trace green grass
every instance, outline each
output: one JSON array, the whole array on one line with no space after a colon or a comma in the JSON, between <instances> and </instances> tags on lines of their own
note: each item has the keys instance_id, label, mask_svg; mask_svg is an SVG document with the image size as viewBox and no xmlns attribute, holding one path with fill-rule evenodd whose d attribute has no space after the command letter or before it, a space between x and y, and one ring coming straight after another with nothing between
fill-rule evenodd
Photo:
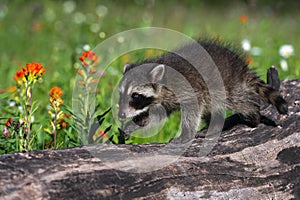
<instances>
[{"instance_id":1,"label":"green grass","mask_svg":"<svg viewBox=\"0 0 300 200\"><path fill-rule=\"evenodd\" d=\"M0 92L4 93L8 88L15 85L13 79L15 72L25 66L25 64L33 61L42 63L47 70L43 77L43 82L37 85L34 90L33 98L40 102L39 108L35 115L35 119L39 122L38 139L41 143L51 140L51 136L44 133L43 124L48 123L47 108L49 100L48 94L51 87L60 86L64 92L63 98L67 106L72 107L72 93L78 65L78 56L82 50L82 46L86 44L90 45L92 49L98 44L111 36L120 32L134 28L151 26L162 27L178 31L195 38L202 37L219 38L239 46L244 37L251 41L251 45L261 48L262 54L258 56L252 56L253 62L250 66L265 80L266 70L272 65L277 65L281 79L292 79L300 77L300 58L299 54L300 34L299 24L300 14L296 9L285 7L282 12L268 1L253 9L238 0L228 5L217 5L218 1L208 2L210 1L155 1L155 5L148 1L139 0L135 1L100 1L93 0L85 1L48 1L33 1L17 0L0 2L0 51L0 71L2 75L0 82ZM132 53L116 59L110 66L98 86L99 92L97 100L103 113L111 105L111 93L122 75L123 63L132 62L148 57L144 50L138 53ZM174 119L168 121L163 131L147 140L143 139L132 138L131 141L135 143L146 142L166 142L172 137L165 133L176 134L178 122ZM280 63L281 57L278 52L282 44L292 44L296 54L288 59L289 67L287 71L281 70ZM8 98L2 98L1 103L1 122L5 123L6 119L12 116L7 110L12 109L8 105ZM110 112L104 121L103 128L113 124L111 134L117 132L117 126ZM61 142L60 147L67 147L78 144L66 141L71 138L66 136ZM243 14L248 16L248 24L241 24L239 18ZM11 145L4 138L1 145ZM45 148L42 144L35 148ZM1 124L0 131L5 127ZM69 9L69 14L64 10ZM74 4L74 10L70 10ZM13 149L4 152L15 151Z\"/></svg>"}]
</instances>

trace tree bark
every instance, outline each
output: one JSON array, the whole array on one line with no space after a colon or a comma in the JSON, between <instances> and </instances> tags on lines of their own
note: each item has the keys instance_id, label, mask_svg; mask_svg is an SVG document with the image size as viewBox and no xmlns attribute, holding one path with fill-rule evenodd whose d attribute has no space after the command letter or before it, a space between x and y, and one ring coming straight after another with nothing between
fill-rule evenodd
<instances>
[{"instance_id":1,"label":"tree bark","mask_svg":"<svg viewBox=\"0 0 300 200\"><path fill-rule=\"evenodd\" d=\"M203 150L203 145L207 139L201 138L193 140L192 144L180 155L164 153L165 144L125 145L110 145L106 144L78 147L70 149L34 151L30 152L0 155L0 199L152 199L300 199L300 79L291 81L284 81L281 87L281 92L289 105L289 116L280 116L273 106L263 106L262 114L276 122L279 126L273 127L261 124L256 128L250 128L243 125L239 125L228 131L223 132L212 149L207 155L198 154Z\"/></svg>"}]
</instances>

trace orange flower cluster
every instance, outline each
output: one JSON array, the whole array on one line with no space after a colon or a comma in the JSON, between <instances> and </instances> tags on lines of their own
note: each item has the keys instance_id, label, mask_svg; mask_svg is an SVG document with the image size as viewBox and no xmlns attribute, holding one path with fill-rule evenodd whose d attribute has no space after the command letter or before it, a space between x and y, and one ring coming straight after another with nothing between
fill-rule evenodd
<instances>
[{"instance_id":1,"label":"orange flower cluster","mask_svg":"<svg viewBox=\"0 0 300 200\"><path fill-rule=\"evenodd\" d=\"M63 93L63 92L60 87L56 87L58 86L54 87L50 90L49 94L51 103L52 102L56 102L56 104L60 105L64 103L61 97L62 97Z\"/></svg>"},{"instance_id":2,"label":"orange flower cluster","mask_svg":"<svg viewBox=\"0 0 300 200\"><path fill-rule=\"evenodd\" d=\"M84 51L86 52L82 52L82 56L79 57L80 62L81 60L82 65L81 69L78 70L77 73L78 74L84 79L78 83L80 84L83 85L85 85L98 82L99 77L104 75L104 72L102 72L98 70L95 69L95 67L98 63L98 55L95 54L95 52L89 51Z\"/></svg>"},{"instance_id":3,"label":"orange flower cluster","mask_svg":"<svg viewBox=\"0 0 300 200\"><path fill-rule=\"evenodd\" d=\"M61 98L63 94L63 92L60 87L55 86L55 87L52 88L49 93L50 97L55 98L53 99Z\"/></svg>"},{"instance_id":4,"label":"orange flower cluster","mask_svg":"<svg viewBox=\"0 0 300 200\"><path fill-rule=\"evenodd\" d=\"M84 51L86 52L82 52L82 56L79 57L79 59L82 63L83 66L96 65L98 62L98 56L94 53L96 52L88 51Z\"/></svg>"},{"instance_id":5,"label":"orange flower cluster","mask_svg":"<svg viewBox=\"0 0 300 200\"><path fill-rule=\"evenodd\" d=\"M33 74L35 76L39 75L40 76L44 74L45 70L42 65L43 64L33 62L32 63L28 63L26 64L27 70L26 72L25 70L25 75L29 74Z\"/></svg>"},{"instance_id":6,"label":"orange flower cluster","mask_svg":"<svg viewBox=\"0 0 300 200\"><path fill-rule=\"evenodd\" d=\"M16 77L15 75L14 79L20 86L23 82L29 81L32 81L39 78L40 77L46 72L45 68L43 68L42 64L33 62L32 63L28 63L26 64L26 68L22 68L22 70L16 72Z\"/></svg>"}]
</instances>

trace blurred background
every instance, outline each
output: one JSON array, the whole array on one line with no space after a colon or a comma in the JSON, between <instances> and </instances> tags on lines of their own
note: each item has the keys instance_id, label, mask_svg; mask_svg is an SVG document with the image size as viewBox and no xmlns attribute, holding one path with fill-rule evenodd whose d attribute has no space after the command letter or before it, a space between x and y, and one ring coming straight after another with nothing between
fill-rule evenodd
<instances>
[{"instance_id":1,"label":"blurred background","mask_svg":"<svg viewBox=\"0 0 300 200\"><path fill-rule=\"evenodd\" d=\"M293 62L289 64L290 69L280 72L282 78L299 76L299 70L293 70L299 63L299 59L300 25L300 1L284 0L242 0L220 1L214 0L158 1L153 0L117 1L94 0L84 1L77 0L64 1L60 0L54 1L10 0L0 0L0 72L4 75L0 82L0 88L4 89L13 84L12 79L16 70L29 61L42 62L47 70L45 81L48 85L68 82L66 74L74 75L73 66L82 47L93 49L99 43L114 34L133 28L151 26L163 27L176 30L195 38L202 37L220 38L238 45L245 39L254 47L258 47L254 53L251 63L257 69L259 74L264 74L265 68L271 65L280 65L281 58L278 52L280 47L285 44L293 45L295 57ZM264 66L260 72L260 66Z\"/></svg>"}]
</instances>

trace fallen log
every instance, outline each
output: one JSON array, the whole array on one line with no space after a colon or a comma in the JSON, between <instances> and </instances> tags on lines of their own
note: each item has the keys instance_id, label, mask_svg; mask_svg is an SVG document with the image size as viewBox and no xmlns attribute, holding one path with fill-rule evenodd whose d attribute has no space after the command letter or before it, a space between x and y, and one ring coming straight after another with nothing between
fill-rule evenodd
<instances>
[{"instance_id":1,"label":"fallen log","mask_svg":"<svg viewBox=\"0 0 300 200\"><path fill-rule=\"evenodd\" d=\"M228 131L223 132L210 152L204 156L199 156L205 138L195 139L186 151L179 156L155 153L167 145L163 144L129 145L92 145L68 149L35 151L30 152L0 155L0 199L134 199L269 199L300 199L300 80L286 81L281 84L281 92L289 105L289 116L280 116L272 106L264 107L261 113L274 121L278 124L277 128L261 124L256 128L250 128L243 125L239 125Z\"/></svg>"}]
</instances>

